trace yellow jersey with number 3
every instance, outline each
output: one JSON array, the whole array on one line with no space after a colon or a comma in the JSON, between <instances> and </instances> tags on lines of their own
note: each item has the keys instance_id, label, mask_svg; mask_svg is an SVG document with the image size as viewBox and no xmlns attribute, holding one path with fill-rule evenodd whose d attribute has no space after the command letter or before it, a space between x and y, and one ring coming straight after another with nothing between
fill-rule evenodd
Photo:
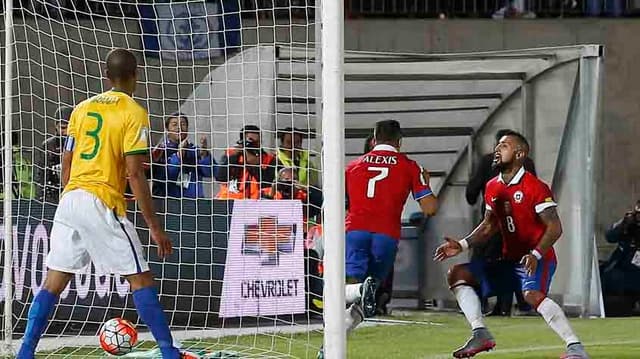
<instances>
[{"instance_id":1,"label":"yellow jersey with number 3","mask_svg":"<svg viewBox=\"0 0 640 359\"><path fill-rule=\"evenodd\" d=\"M77 105L72 113L68 127L68 138L65 145L65 150L73 152L70 177L63 194L75 189L82 189L92 193L102 200L108 208L113 208L119 216L125 215L126 207L124 192L126 188L126 168L125 155L148 153L149 122L147 111L128 95L122 92L111 90L88 99Z\"/></svg>"}]
</instances>

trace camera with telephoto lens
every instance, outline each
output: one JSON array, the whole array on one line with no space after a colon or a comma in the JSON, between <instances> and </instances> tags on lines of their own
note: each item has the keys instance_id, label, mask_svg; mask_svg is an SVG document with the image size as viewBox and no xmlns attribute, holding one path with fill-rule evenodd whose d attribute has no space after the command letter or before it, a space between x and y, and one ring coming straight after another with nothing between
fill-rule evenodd
<instances>
[{"instance_id":1,"label":"camera with telephoto lens","mask_svg":"<svg viewBox=\"0 0 640 359\"><path fill-rule=\"evenodd\" d=\"M633 247L640 248L640 211L634 210L626 213L624 219L623 218L624 231L628 238L631 242Z\"/></svg>"},{"instance_id":2,"label":"camera with telephoto lens","mask_svg":"<svg viewBox=\"0 0 640 359\"><path fill-rule=\"evenodd\" d=\"M245 139L241 139L236 142L237 146L249 152L250 152L256 156L258 156L260 152L260 148L258 147L256 142L249 138Z\"/></svg>"}]
</instances>

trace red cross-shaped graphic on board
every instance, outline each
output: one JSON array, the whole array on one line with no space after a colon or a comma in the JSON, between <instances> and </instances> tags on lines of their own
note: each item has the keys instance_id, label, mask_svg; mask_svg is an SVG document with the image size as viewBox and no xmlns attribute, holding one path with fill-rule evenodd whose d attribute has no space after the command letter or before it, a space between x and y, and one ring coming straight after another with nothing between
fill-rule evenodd
<instances>
[{"instance_id":1,"label":"red cross-shaped graphic on board","mask_svg":"<svg viewBox=\"0 0 640 359\"><path fill-rule=\"evenodd\" d=\"M295 232L295 225L284 225L278 224L278 217L268 216L258 218L258 223L245 226L243 246L243 254L250 254L267 255L270 259L267 264L277 264L277 258L271 258L273 256L277 257L278 253L289 253L293 252L294 244L294 239L292 234Z\"/></svg>"}]
</instances>

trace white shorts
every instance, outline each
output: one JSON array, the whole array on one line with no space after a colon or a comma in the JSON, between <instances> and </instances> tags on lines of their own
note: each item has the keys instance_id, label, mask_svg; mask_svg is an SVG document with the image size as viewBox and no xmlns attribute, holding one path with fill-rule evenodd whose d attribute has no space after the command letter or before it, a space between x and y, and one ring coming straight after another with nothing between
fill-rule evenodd
<instances>
[{"instance_id":1,"label":"white shorts","mask_svg":"<svg viewBox=\"0 0 640 359\"><path fill-rule=\"evenodd\" d=\"M126 275L141 273L149 270L148 264L144 258L142 246L138 236L131 222L125 217L119 217L92 193L79 189L63 194L56 211L50 238L51 248L47 257L47 268L68 273L87 273L92 261L98 274L112 273Z\"/></svg>"}]
</instances>

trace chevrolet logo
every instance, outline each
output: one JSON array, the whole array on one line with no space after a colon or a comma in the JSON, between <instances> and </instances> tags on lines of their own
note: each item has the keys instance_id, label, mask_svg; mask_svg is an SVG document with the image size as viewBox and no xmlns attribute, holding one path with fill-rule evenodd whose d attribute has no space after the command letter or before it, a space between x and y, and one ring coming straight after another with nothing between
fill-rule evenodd
<instances>
[{"instance_id":1,"label":"chevrolet logo","mask_svg":"<svg viewBox=\"0 0 640 359\"><path fill-rule=\"evenodd\" d=\"M296 224L286 225L279 225L277 217L260 217L257 224L245 225L244 237L242 251L242 255L257 255L261 257L263 265L278 265L279 261L279 255L285 253L290 253L294 252Z\"/></svg>"}]
</instances>

